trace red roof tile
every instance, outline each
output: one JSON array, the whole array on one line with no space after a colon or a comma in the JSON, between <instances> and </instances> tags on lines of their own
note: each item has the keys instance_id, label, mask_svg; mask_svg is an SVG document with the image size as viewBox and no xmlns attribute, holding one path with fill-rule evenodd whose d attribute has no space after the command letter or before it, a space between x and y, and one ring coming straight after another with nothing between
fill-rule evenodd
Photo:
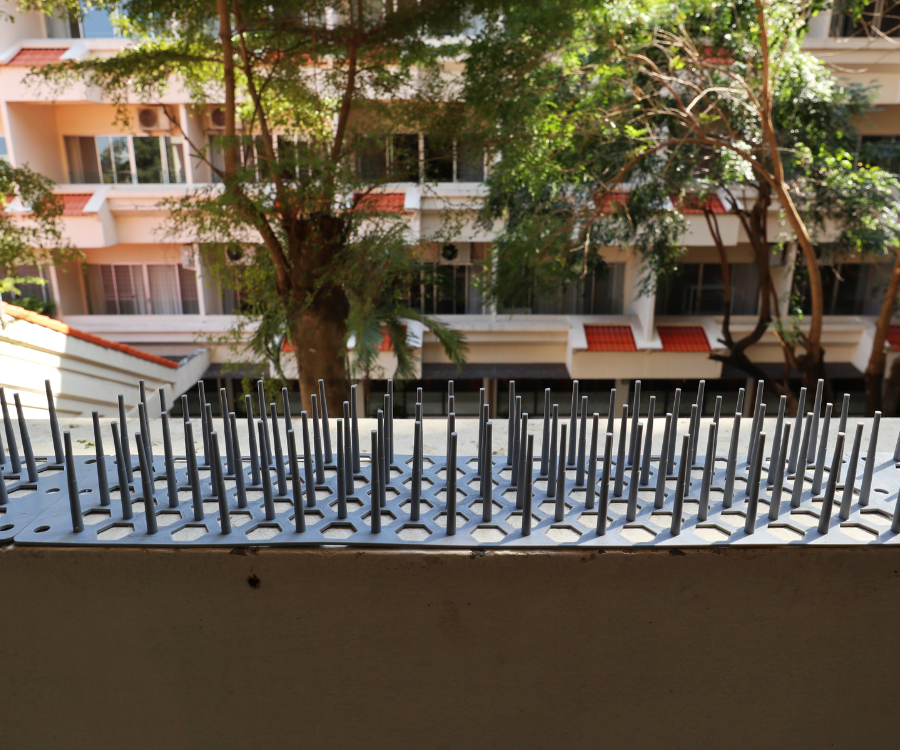
<instances>
[{"instance_id":1,"label":"red roof tile","mask_svg":"<svg viewBox=\"0 0 900 750\"><path fill-rule=\"evenodd\" d=\"M114 350L177 370L178 365L172 361L144 352L127 345L111 341L82 331L71 327L59 321L26 309L3 302L3 311L12 317L26 321L106 348Z\"/></svg>"},{"instance_id":2,"label":"red roof tile","mask_svg":"<svg viewBox=\"0 0 900 750\"><path fill-rule=\"evenodd\" d=\"M887 335L887 340L891 347L895 349L900 349L900 326L890 326Z\"/></svg>"},{"instance_id":3,"label":"red roof tile","mask_svg":"<svg viewBox=\"0 0 900 750\"><path fill-rule=\"evenodd\" d=\"M630 326L610 326L584 325L588 346L588 351L636 351L636 347Z\"/></svg>"},{"instance_id":4,"label":"red roof tile","mask_svg":"<svg viewBox=\"0 0 900 750\"><path fill-rule=\"evenodd\" d=\"M663 345L663 350L667 351L688 352L709 352L710 348L706 334L701 326L660 326L657 330Z\"/></svg>"},{"instance_id":5,"label":"red roof tile","mask_svg":"<svg viewBox=\"0 0 900 750\"><path fill-rule=\"evenodd\" d=\"M680 204L681 213L687 215L702 214L704 209L699 200L696 196L686 196L682 201L673 201L676 205ZM717 195L709 195L706 200L706 208L714 214L727 214L728 211Z\"/></svg>"},{"instance_id":6,"label":"red roof tile","mask_svg":"<svg viewBox=\"0 0 900 750\"><path fill-rule=\"evenodd\" d=\"M63 216L75 216L83 214L83 210L89 200L93 197L92 194L59 194L55 196L57 200L62 202L64 207Z\"/></svg>"},{"instance_id":7,"label":"red roof tile","mask_svg":"<svg viewBox=\"0 0 900 750\"><path fill-rule=\"evenodd\" d=\"M405 193L373 193L367 195L357 196L357 207L368 212L404 213Z\"/></svg>"},{"instance_id":8,"label":"red roof tile","mask_svg":"<svg viewBox=\"0 0 900 750\"><path fill-rule=\"evenodd\" d=\"M22 48L7 64L8 66L27 67L41 66L59 61L62 55L69 50L67 48Z\"/></svg>"}]
</instances>

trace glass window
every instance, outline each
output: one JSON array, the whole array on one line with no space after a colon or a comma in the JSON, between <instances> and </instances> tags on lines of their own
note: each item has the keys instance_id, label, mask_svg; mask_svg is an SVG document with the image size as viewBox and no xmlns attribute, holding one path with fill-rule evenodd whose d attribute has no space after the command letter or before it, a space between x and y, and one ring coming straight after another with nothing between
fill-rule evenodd
<instances>
[{"instance_id":1,"label":"glass window","mask_svg":"<svg viewBox=\"0 0 900 750\"><path fill-rule=\"evenodd\" d=\"M163 182L162 154L160 148L160 139L156 137L138 137L133 137L133 144L137 181L139 183L159 184Z\"/></svg>"},{"instance_id":2,"label":"glass window","mask_svg":"<svg viewBox=\"0 0 900 750\"><path fill-rule=\"evenodd\" d=\"M387 172L387 159L386 144L382 138L375 138L361 141L356 153L356 166L357 174L360 179L374 181L384 179Z\"/></svg>"},{"instance_id":3,"label":"glass window","mask_svg":"<svg viewBox=\"0 0 900 750\"><path fill-rule=\"evenodd\" d=\"M900 174L900 142L896 136L862 136L860 146L860 156L871 164L896 174Z\"/></svg>"},{"instance_id":4,"label":"glass window","mask_svg":"<svg viewBox=\"0 0 900 750\"><path fill-rule=\"evenodd\" d=\"M128 138L123 136L108 137L101 136L97 138L97 149L99 153L102 182L107 183L131 183L132 179L130 158L128 146Z\"/></svg>"},{"instance_id":5,"label":"glass window","mask_svg":"<svg viewBox=\"0 0 900 750\"><path fill-rule=\"evenodd\" d=\"M661 280L656 296L656 315L722 315L724 306L724 282L721 263L685 263L666 279ZM755 315L758 308L759 282L755 264L751 263L729 264L731 287L731 313L737 315Z\"/></svg>"},{"instance_id":6,"label":"glass window","mask_svg":"<svg viewBox=\"0 0 900 750\"><path fill-rule=\"evenodd\" d=\"M178 276L175 265L147 265L147 272L149 283L151 310L152 314L181 314L181 296L178 283Z\"/></svg>"},{"instance_id":7,"label":"glass window","mask_svg":"<svg viewBox=\"0 0 900 750\"><path fill-rule=\"evenodd\" d=\"M480 148L476 148L457 142L457 180L460 182L482 182L484 179L484 151Z\"/></svg>"},{"instance_id":8,"label":"glass window","mask_svg":"<svg viewBox=\"0 0 900 750\"><path fill-rule=\"evenodd\" d=\"M9 161L8 153L6 143L5 137L0 137L0 161L8 163Z\"/></svg>"},{"instance_id":9,"label":"glass window","mask_svg":"<svg viewBox=\"0 0 900 750\"><path fill-rule=\"evenodd\" d=\"M164 141L166 153L168 173L168 183L182 184L186 182L184 163L184 139L180 136L173 137L165 137Z\"/></svg>"},{"instance_id":10,"label":"glass window","mask_svg":"<svg viewBox=\"0 0 900 750\"><path fill-rule=\"evenodd\" d=\"M195 273L193 269L183 267L179 265L178 267L181 302L181 310L183 314L199 314L199 298Z\"/></svg>"},{"instance_id":11,"label":"glass window","mask_svg":"<svg viewBox=\"0 0 900 750\"><path fill-rule=\"evenodd\" d=\"M65 136L64 140L69 172L69 179L71 184L96 184L102 182L99 166L96 140L92 137L77 137Z\"/></svg>"},{"instance_id":12,"label":"glass window","mask_svg":"<svg viewBox=\"0 0 900 750\"><path fill-rule=\"evenodd\" d=\"M105 9L85 9L81 22L83 37L88 39L113 38L117 36L112 21L109 10Z\"/></svg>"},{"instance_id":13,"label":"glass window","mask_svg":"<svg viewBox=\"0 0 900 750\"><path fill-rule=\"evenodd\" d=\"M839 3L832 14L832 35L840 37L876 38L880 36L895 37L900 36L900 3L895 0L876 0L865 5L858 17L854 19L850 13L845 12L849 5L848 1Z\"/></svg>"},{"instance_id":14,"label":"glass window","mask_svg":"<svg viewBox=\"0 0 900 750\"><path fill-rule=\"evenodd\" d=\"M454 178L454 139L440 136L426 135L424 139L424 156L425 160L424 169L426 180L432 182L452 182Z\"/></svg>"},{"instance_id":15,"label":"glass window","mask_svg":"<svg viewBox=\"0 0 900 750\"><path fill-rule=\"evenodd\" d=\"M398 182L419 182L419 134L395 134L391 139L391 180Z\"/></svg>"},{"instance_id":16,"label":"glass window","mask_svg":"<svg viewBox=\"0 0 900 750\"><path fill-rule=\"evenodd\" d=\"M194 271L175 264L88 264L86 274L90 314L126 315L143 314L197 314L199 310L198 291Z\"/></svg>"}]
</instances>

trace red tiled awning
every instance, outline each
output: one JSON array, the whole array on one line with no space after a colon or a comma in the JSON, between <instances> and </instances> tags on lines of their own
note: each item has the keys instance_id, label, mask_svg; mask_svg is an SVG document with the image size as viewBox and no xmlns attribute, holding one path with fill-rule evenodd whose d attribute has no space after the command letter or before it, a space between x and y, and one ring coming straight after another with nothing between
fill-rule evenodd
<instances>
[{"instance_id":1,"label":"red tiled awning","mask_svg":"<svg viewBox=\"0 0 900 750\"><path fill-rule=\"evenodd\" d=\"M887 335L887 340L892 349L900 349L900 326L890 326Z\"/></svg>"},{"instance_id":2,"label":"red tiled awning","mask_svg":"<svg viewBox=\"0 0 900 750\"><path fill-rule=\"evenodd\" d=\"M585 325L584 328L588 346L588 351L616 351L620 352L631 351L636 351L636 347L630 326L609 326Z\"/></svg>"},{"instance_id":3,"label":"red tiled awning","mask_svg":"<svg viewBox=\"0 0 900 750\"><path fill-rule=\"evenodd\" d=\"M62 55L69 50L67 48L22 48L7 64L8 66L27 67L41 66L59 61Z\"/></svg>"},{"instance_id":4,"label":"red tiled awning","mask_svg":"<svg viewBox=\"0 0 900 750\"><path fill-rule=\"evenodd\" d=\"M63 194L55 196L57 201L63 203L63 216L75 216L82 215L85 207L89 200L93 197L92 194Z\"/></svg>"},{"instance_id":5,"label":"red tiled awning","mask_svg":"<svg viewBox=\"0 0 900 750\"><path fill-rule=\"evenodd\" d=\"M710 351L709 343L703 328L699 326L661 326L656 329L662 342L664 351L691 352L706 352Z\"/></svg>"},{"instance_id":6,"label":"red tiled awning","mask_svg":"<svg viewBox=\"0 0 900 750\"><path fill-rule=\"evenodd\" d=\"M360 196L357 205L360 210L372 213L394 213L399 214L404 212L405 198L405 193L374 193L366 195Z\"/></svg>"}]
</instances>

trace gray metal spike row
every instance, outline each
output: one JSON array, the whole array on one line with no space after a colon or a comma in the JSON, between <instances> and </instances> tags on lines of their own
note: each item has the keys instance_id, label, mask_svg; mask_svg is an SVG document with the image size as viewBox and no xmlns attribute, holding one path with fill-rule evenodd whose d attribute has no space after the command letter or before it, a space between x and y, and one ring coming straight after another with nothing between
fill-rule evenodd
<instances>
[{"instance_id":1,"label":"gray metal spike row","mask_svg":"<svg viewBox=\"0 0 900 750\"><path fill-rule=\"evenodd\" d=\"M55 464L62 464L64 460L64 453L61 438L55 403L52 392L50 380L45 380L45 388L47 397L48 409L48 414L50 422L52 440L54 449Z\"/></svg>"},{"instance_id":2,"label":"gray metal spike row","mask_svg":"<svg viewBox=\"0 0 900 750\"><path fill-rule=\"evenodd\" d=\"M169 413L161 410L162 449L154 471L145 388L137 405L139 428L132 431L135 453L127 460L119 421L111 425L115 457L114 468L107 463L99 415L93 415L94 447L90 457L66 456L66 441L62 440L66 490L50 497L7 538L21 544L123 544L146 546L274 544L349 544L478 546L482 544L508 546L702 546L709 543L697 529L729 527L722 515L734 502L734 479L747 467L744 531L727 534L723 544L854 544L860 526L872 534L874 543L896 543L899 532L873 528L878 518L895 514L896 471L887 454L876 453L880 415L876 415L863 453L864 428L857 424L843 477L844 432L834 454L828 454L831 411L826 411L809 477L804 477L805 461L793 478L789 471L790 455L809 456L814 415L809 413L799 441L785 417L786 405L781 401L771 453L763 430L764 404L757 407L751 430L751 455L738 457L736 449L742 418L737 412L725 471L716 472L717 427L714 415L700 451L701 393L681 431L676 429L674 414L668 415L659 461L651 456L650 417L628 421L628 409L639 403L636 398L620 405L619 433L605 432L602 472L599 414L592 415L590 444L585 408L583 502L573 502L571 480L567 480L571 418L561 425L556 404L546 414L546 470L541 482L534 442L542 437L528 431L527 414L517 413L513 477L500 457L494 467L489 409L480 393L476 456L459 457L456 414L448 419L449 436L447 457L424 458L422 418L413 426L413 455L392 463L391 399L386 399L372 457L358 478L352 471L352 404L343 402L335 440L337 471L325 472L325 456L316 467L306 412L301 414L303 433L302 462L288 402L283 424L272 404L254 425L253 436L259 449L255 467L264 502L248 503L246 483L255 466L245 466L234 412L226 412L221 430L213 429L212 406L204 402L202 412L207 431L209 478L201 484L191 419L185 419L185 458L174 456ZM32 461L39 482L0 487L0 502L7 514L33 503L53 482L42 458L29 457L28 426L22 417L25 472ZM820 526L785 541L773 531L786 523L797 529L788 516L797 511L819 515ZM347 502L360 479L368 480L372 509ZM642 505L638 497L646 468L648 486L656 486L655 502ZM767 511L757 512L769 480L761 473L768 455L772 491ZM670 531L661 533L652 512L672 508ZM622 515L609 516L610 501L617 488L625 501ZM817 474L825 497L815 496L805 484ZM666 496L666 478L676 471L674 498ZM671 445L681 435L682 449L670 466ZM710 494L724 477L725 487L721 503ZM165 478L167 508L154 482ZM314 511L317 491L333 497ZM694 519L687 498L699 496L700 500ZM229 468L234 471L231 489L225 488ZM320 484L315 475L320 466L325 476ZM690 478L693 468L703 469L698 478ZM786 493L790 495L790 509L783 510ZM595 527L597 534L585 533L585 526ZM24 497L21 488L37 487ZM228 408L219 391L219 405Z\"/></svg>"},{"instance_id":3,"label":"gray metal spike row","mask_svg":"<svg viewBox=\"0 0 900 750\"><path fill-rule=\"evenodd\" d=\"M579 399L579 380L573 380L573 387L570 412L569 441L567 451L567 466L574 467L576 458L576 443L577 429L576 431L577 422ZM559 453L564 453L561 449Z\"/></svg>"},{"instance_id":4,"label":"gray metal spike row","mask_svg":"<svg viewBox=\"0 0 900 750\"><path fill-rule=\"evenodd\" d=\"M649 402L646 434L639 482L641 486L649 486L650 467L652 452L653 428L656 397L651 395Z\"/></svg>"},{"instance_id":5,"label":"gray metal spike row","mask_svg":"<svg viewBox=\"0 0 900 750\"><path fill-rule=\"evenodd\" d=\"M18 451L16 438L12 422L10 418L8 405L5 394L4 388L0 386L0 408L2 408L2 412L10 460L10 473L18 476L21 472L21 465Z\"/></svg>"}]
</instances>

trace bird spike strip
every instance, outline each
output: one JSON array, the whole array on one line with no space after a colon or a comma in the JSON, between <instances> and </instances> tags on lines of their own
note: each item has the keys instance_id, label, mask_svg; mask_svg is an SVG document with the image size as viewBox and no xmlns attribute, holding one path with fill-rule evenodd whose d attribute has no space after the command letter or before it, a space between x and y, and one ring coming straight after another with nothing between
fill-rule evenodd
<instances>
[{"instance_id":1,"label":"bird spike strip","mask_svg":"<svg viewBox=\"0 0 900 750\"><path fill-rule=\"evenodd\" d=\"M54 456L34 457L17 394L18 438L1 388L5 446L1 446L0 539L26 545L190 546L331 545L408 547L589 548L894 544L900 543L898 453L877 453L879 413L867 438L862 425L851 425L852 436L839 432L832 453L827 450L832 404L821 421L813 412L786 418L783 396L772 436L762 430L766 410L761 382L755 402L744 404L742 391L733 418L722 415L719 397L712 421L703 424L703 383L691 409L687 432L679 432L672 414L654 414L655 398L645 421L639 417L639 397L603 422L597 414L587 414L587 397L580 398L574 383L571 418L561 421L547 391L539 450L511 382L508 455L498 457L488 405L481 393L477 456L460 456L453 412L447 421L446 456L424 456L421 404L417 404L412 455L395 455L391 389L378 413L377 429L361 439L355 404L344 402L338 420L326 421L325 388L312 395L313 412L279 417L273 402L266 406L261 382L256 403L247 395L249 443L240 442L233 412L216 427L202 387L200 420L170 421L161 393L163 454L154 454L149 437L147 403L142 382L137 421L127 422L122 398L119 418L105 435L94 412L95 456L73 456L70 433L60 433L48 386ZM173 456L171 433L183 429L187 455ZM746 456L736 454L740 431L749 428L750 446ZM652 423L664 419L666 429L661 444L654 445ZM719 424L733 419L729 445L718 439ZM845 398L839 426L847 426ZM821 380L814 401L821 406Z\"/></svg>"}]
</instances>

